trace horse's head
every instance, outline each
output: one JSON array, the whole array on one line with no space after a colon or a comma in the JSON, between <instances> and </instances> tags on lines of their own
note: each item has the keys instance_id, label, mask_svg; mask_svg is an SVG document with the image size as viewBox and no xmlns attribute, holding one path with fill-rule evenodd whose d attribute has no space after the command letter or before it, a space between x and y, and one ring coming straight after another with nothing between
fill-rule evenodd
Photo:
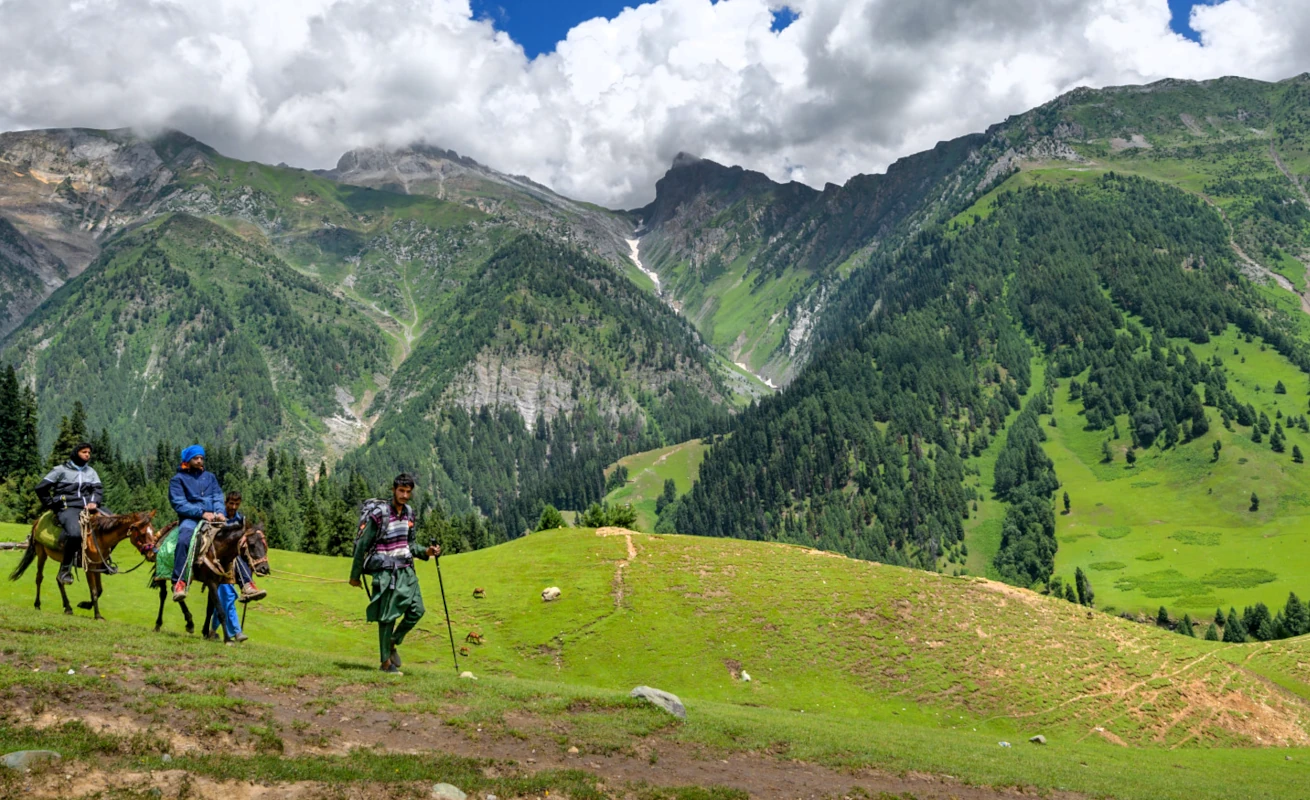
<instances>
[{"instance_id":1,"label":"horse's head","mask_svg":"<svg viewBox=\"0 0 1310 800\"><path fill-rule=\"evenodd\" d=\"M264 529L260 524L248 529L243 539L242 553L247 559L256 575L263 576L270 574L270 569L268 557L268 547Z\"/></svg>"},{"instance_id":2,"label":"horse's head","mask_svg":"<svg viewBox=\"0 0 1310 800\"><path fill-rule=\"evenodd\" d=\"M159 538L153 529L152 522L157 512L154 510L130 515L131 520L128 529L128 537L134 547L148 560L154 560Z\"/></svg>"}]
</instances>

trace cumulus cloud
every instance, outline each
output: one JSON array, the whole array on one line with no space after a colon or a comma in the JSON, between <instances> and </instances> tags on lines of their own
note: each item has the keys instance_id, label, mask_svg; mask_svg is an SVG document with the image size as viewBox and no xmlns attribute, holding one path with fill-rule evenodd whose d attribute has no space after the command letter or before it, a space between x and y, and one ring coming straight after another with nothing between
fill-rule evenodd
<instances>
[{"instance_id":1,"label":"cumulus cloud","mask_svg":"<svg viewBox=\"0 0 1310 800\"><path fill-rule=\"evenodd\" d=\"M1200 44L1171 32L1165 0L786 0L799 17L781 32L771 28L780 0L660 0L576 25L554 52L530 60L509 36L472 14L467 0L0 0L0 129L55 126L180 128L237 157L317 167L330 165L349 147L424 141L459 150L503 171L527 174L567 194L617 207L641 205L677 151L687 151L818 185L885 168L892 160L1021 112L1075 86L1138 83L1165 77L1204 78L1233 74L1276 80L1310 69L1310 5L1300 0L1230 0L1194 9L1191 22Z\"/></svg>"}]
</instances>

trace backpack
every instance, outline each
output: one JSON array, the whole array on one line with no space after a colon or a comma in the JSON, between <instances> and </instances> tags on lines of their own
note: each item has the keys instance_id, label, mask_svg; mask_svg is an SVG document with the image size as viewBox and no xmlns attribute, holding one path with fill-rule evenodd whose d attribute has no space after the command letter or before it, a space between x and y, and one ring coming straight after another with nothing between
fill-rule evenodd
<instances>
[{"instance_id":1,"label":"backpack","mask_svg":"<svg viewBox=\"0 0 1310 800\"><path fill-rule=\"evenodd\" d=\"M355 537L355 545L357 549L358 543L370 520L376 521L380 528L384 519L383 514L387 511L389 504L388 500L378 499L367 499L361 506L358 525ZM376 541L374 547L366 554L365 559L366 564L375 551Z\"/></svg>"}]
</instances>

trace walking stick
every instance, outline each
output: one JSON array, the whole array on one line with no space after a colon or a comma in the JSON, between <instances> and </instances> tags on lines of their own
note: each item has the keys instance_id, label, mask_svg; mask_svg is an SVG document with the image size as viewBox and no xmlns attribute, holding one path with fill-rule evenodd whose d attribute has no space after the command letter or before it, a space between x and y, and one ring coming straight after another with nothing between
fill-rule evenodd
<instances>
[{"instance_id":1,"label":"walking stick","mask_svg":"<svg viewBox=\"0 0 1310 800\"><path fill-rule=\"evenodd\" d=\"M444 581L443 581L439 562L440 556L439 554L434 558L439 578L439 585L443 602L443 610L445 614L450 642L452 657L454 663L455 671L459 673L459 667L453 637L453 630L452 628L444 590Z\"/></svg>"}]
</instances>

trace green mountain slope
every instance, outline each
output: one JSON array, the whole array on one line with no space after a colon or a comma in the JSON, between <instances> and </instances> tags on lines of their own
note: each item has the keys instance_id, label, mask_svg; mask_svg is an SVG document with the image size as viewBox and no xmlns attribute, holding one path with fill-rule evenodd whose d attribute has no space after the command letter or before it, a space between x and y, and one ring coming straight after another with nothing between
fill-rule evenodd
<instances>
[{"instance_id":1,"label":"green mountain slope","mask_svg":"<svg viewBox=\"0 0 1310 800\"><path fill-rule=\"evenodd\" d=\"M69 414L75 401L85 402L93 429L106 428L127 453L146 452L161 441L233 440L247 449L280 436L312 440L327 432L319 419L340 413L340 393L361 393L386 362L385 341L375 326L358 310L295 271L265 249L245 241L213 223L183 215L170 215L133 230L109 242L95 265L61 289L9 339L6 354L20 359L25 372L35 377L45 437L53 437L59 416Z\"/></svg>"},{"instance_id":2,"label":"green mountain slope","mask_svg":"<svg viewBox=\"0 0 1310 800\"><path fill-rule=\"evenodd\" d=\"M401 187L413 195L371 188L365 158L357 153L330 175L232 160L176 132L147 141L125 132L53 131L6 135L0 142L0 158L23 169L0 184L0 214L9 207L28 241L50 244L71 237L94 262L91 272L119 270L124 255L99 252L102 247L122 248L123 232L170 214L208 220L229 234L219 250L242 244L240 260L292 267L304 292L270 289L266 318L296 317L316 325L344 324L321 339L321 350L262 329L261 356L241 355L240 364L263 362L245 378L260 391L259 411L239 420L219 399L248 388L212 388L195 374L159 386L165 401L143 391L149 356L159 345L128 318L111 317L98 334L117 342L86 363L73 336L48 337L50 320L75 321L66 310L44 310L8 339L5 356L21 362L42 393L45 437L75 398L86 402L91 427L108 426L128 455L148 453L160 437L238 439L246 449L293 443L310 459L338 457L367 441L374 424L394 425L394 417L459 408L476 419L483 405L525 431L560 414L591 414L590 427L628 431L606 436L605 457L586 478L587 485L601 481L600 467L634 447L664 444L664 428L679 439L698 435L706 425L721 427L729 394L692 331L668 310L631 287L624 277L631 264L612 258L630 224L620 215L563 199L543 188L431 148L410 155L439 170L441 197L422 194L431 186L420 181ZM457 487L439 476L441 465L399 460L439 482L453 509L471 509L471 484L498 485L474 467ZM208 229L169 225L170 256L180 262L203 261ZM262 293L237 267L224 261L214 269L228 304ZM575 249L530 249L524 231L532 235L567 238L579 248L612 259L606 264ZM139 303L104 276L93 281L104 305ZM159 427L127 431L140 402L152 402L161 414ZM361 458L371 480L395 473L400 462ZM40 186L67 182L57 202L41 195ZM132 165L137 184L113 183ZM344 316L327 318L319 301L328 302ZM112 208L77 203L109 197ZM517 486L500 503L517 502ZM179 364L199 353L178 351ZM214 401L192 406L196 393ZM129 365L118 352L139 354ZM66 392L89 386L79 398Z\"/></svg>"}]
</instances>

